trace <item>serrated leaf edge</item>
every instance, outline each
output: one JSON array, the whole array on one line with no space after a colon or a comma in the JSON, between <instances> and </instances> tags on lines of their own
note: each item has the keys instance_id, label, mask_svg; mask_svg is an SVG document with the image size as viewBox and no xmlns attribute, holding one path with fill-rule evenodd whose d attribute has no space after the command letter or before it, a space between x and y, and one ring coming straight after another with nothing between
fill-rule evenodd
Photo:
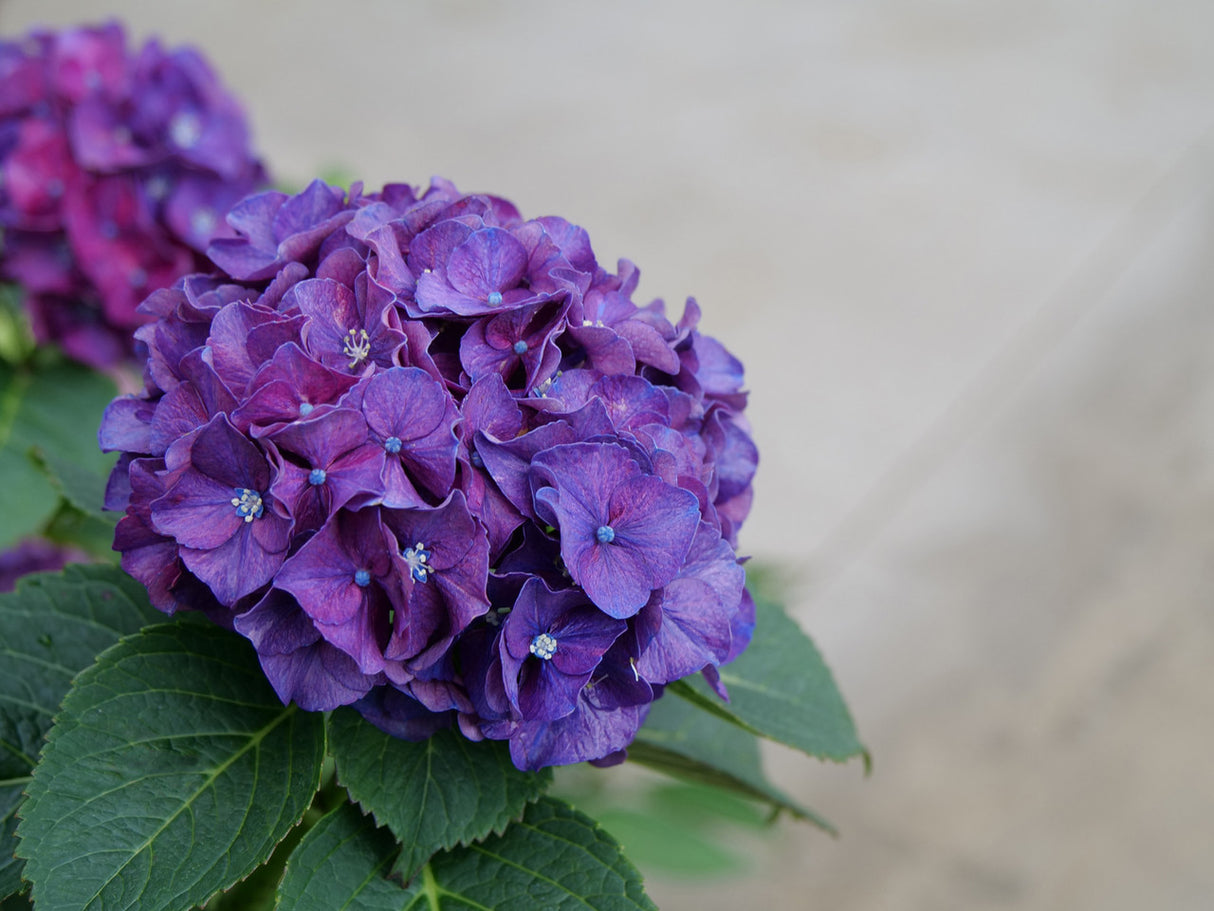
<instances>
[{"instance_id":1,"label":"serrated leaf edge","mask_svg":"<svg viewBox=\"0 0 1214 911\"><path fill-rule=\"evenodd\" d=\"M166 617L165 621L146 624L137 631L121 637L117 641L97 655L92 665L84 668L73 677L63 701L73 692L79 678L99 667L107 654L128 642L143 635L147 630L157 627L166 627L185 622L191 622L195 619L188 614L180 617ZM31 771L30 785L36 777L46 748L60 733L60 715L64 706L62 701L58 711L52 718L52 723L45 736L38 757L38 762ZM29 797L27 789L22 793L22 799L15 810L15 814L19 820L17 832L17 848L14 852L14 856L28 863L31 858L31 854L23 854L20 849L25 843L20 830L25 822L25 817L21 815L20 810L25 807ZM264 860L246 874L227 886L217 889L196 907L204 907L220 893L230 891L239 883L243 882L264 864ZM298 818L294 821L281 838L277 839L266 858L267 860L273 851L302 822L309 806L305 805ZM266 733L282 721L301 711L293 702L283 707L284 711L277 717L273 725L264 729ZM328 725L322 722L323 755L327 755L328 743ZM323 762L318 764L316 780L313 797L320 788ZM22 876L22 880L33 901L33 887L38 884ZM44 576L61 575L56 573L39 573L38 577ZM146 847L146 843L132 856L136 856ZM90 904L101 890L88 900ZM69 565L64 572L75 567ZM214 781L214 776L207 780Z\"/></svg>"},{"instance_id":2,"label":"serrated leaf edge","mask_svg":"<svg viewBox=\"0 0 1214 911\"><path fill-rule=\"evenodd\" d=\"M499 823L495 823L482 835L466 839L457 838L437 846L426 859L419 864L413 876L415 876L428 866L430 860L441 851L449 851L459 847L468 847L479 843L492 836L501 836L513 823L521 821L528 807L545 797L548 789L552 783L552 776L549 770L543 787L535 796L525 799L517 814L505 817ZM370 816L377 828L383 828L390 832L399 846L404 847L392 826L382 821L374 809L355 796L342 776L342 764L335 756L335 777L339 785L345 789L351 803L358 807L364 816ZM456 740L463 748L472 742L457 733ZM544 776L546 769L530 773L538 777ZM398 872L394 860L391 866L392 873ZM423 741L429 750L430 737ZM326 738L328 734L328 719L326 719ZM511 769L519 770L511 764ZM364 719L362 723L371 724Z\"/></svg>"}]
</instances>

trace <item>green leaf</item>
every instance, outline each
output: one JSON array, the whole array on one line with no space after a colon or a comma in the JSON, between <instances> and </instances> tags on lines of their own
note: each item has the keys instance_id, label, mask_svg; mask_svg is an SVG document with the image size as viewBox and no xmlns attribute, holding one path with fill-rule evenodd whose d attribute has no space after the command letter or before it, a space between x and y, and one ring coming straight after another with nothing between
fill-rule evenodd
<instances>
[{"instance_id":1,"label":"green leaf","mask_svg":"<svg viewBox=\"0 0 1214 911\"><path fill-rule=\"evenodd\" d=\"M33 379L28 374L0 365L0 474L6 481L0 489L0 513L6 518L0 530L0 550L10 547L25 537L35 534L58 505L58 497L52 485L30 457L18 419Z\"/></svg>"},{"instance_id":2,"label":"green leaf","mask_svg":"<svg viewBox=\"0 0 1214 911\"><path fill-rule=\"evenodd\" d=\"M290 860L279 893L279 909L296 911L337 911L342 908L363 911L555 911L616 911L657 910L644 892L640 875L623 855L618 844L591 819L557 800L543 798L528 807L523 819L485 841L436 855L407 888L385 877L397 847L391 834L349 806L338 808L310 831Z\"/></svg>"},{"instance_id":3,"label":"green leaf","mask_svg":"<svg viewBox=\"0 0 1214 911\"><path fill-rule=\"evenodd\" d=\"M686 821L688 825L696 827L725 825L736 826L772 833L776 830L770 825L772 813L752 800L713 786L684 781L665 781L651 788L647 794L647 805L652 807L655 813L662 813Z\"/></svg>"},{"instance_id":4,"label":"green leaf","mask_svg":"<svg viewBox=\"0 0 1214 911\"><path fill-rule=\"evenodd\" d=\"M62 573L30 575L19 580L16 591L0 595L0 819L0 898L20 889L21 862L14 859L16 812L52 718L76 674L93 662L97 655L126 635L164 616L151 607L143 587L116 568L70 565Z\"/></svg>"},{"instance_id":5,"label":"green leaf","mask_svg":"<svg viewBox=\"0 0 1214 911\"><path fill-rule=\"evenodd\" d=\"M680 779L712 785L764 802L777 811L783 810L800 819L812 822L832 834L838 834L833 826L821 816L799 805L767 780L763 772L757 739L748 732L682 700L664 698L655 701L645 723L628 752L628 759Z\"/></svg>"},{"instance_id":6,"label":"green leaf","mask_svg":"<svg viewBox=\"0 0 1214 911\"><path fill-rule=\"evenodd\" d=\"M16 844L15 832L17 823L16 813L22 801L25 787L29 779L24 776L0 781L0 811L3 815L0 831L0 874L0 896L10 896L20 891L23 887L21 873L23 865L13 854Z\"/></svg>"},{"instance_id":7,"label":"green leaf","mask_svg":"<svg viewBox=\"0 0 1214 911\"><path fill-rule=\"evenodd\" d=\"M323 716L281 704L265 679L251 646L237 635L188 616L123 639L78 678L50 732L21 813L19 848L39 911L126 909L177 911L198 904L255 870L301 817L319 786L325 746Z\"/></svg>"},{"instance_id":8,"label":"green leaf","mask_svg":"<svg viewBox=\"0 0 1214 911\"><path fill-rule=\"evenodd\" d=\"M287 911L357 909L361 911L377 911L407 908L412 894L402 889L400 883L387 878L398 849L396 840L388 829L376 827L373 819L360 813L356 806L346 803L327 814L308 832L288 860L283 878L279 886L277 908Z\"/></svg>"},{"instance_id":9,"label":"green leaf","mask_svg":"<svg viewBox=\"0 0 1214 911\"><path fill-rule=\"evenodd\" d=\"M28 320L21 300L22 292L18 286L11 284L2 284L0 288L0 360L16 363L22 362L30 356L35 346Z\"/></svg>"},{"instance_id":10,"label":"green leaf","mask_svg":"<svg viewBox=\"0 0 1214 911\"><path fill-rule=\"evenodd\" d=\"M512 764L506 743L497 741L470 742L453 730L440 731L423 742L411 742L389 736L348 708L335 711L330 718L330 748L336 761L338 779L355 800L380 823L389 827L404 847L394 869L408 881L434 852L502 831L509 822L520 815L527 803L540 797L552 781L552 771L522 772Z\"/></svg>"},{"instance_id":11,"label":"green leaf","mask_svg":"<svg viewBox=\"0 0 1214 911\"><path fill-rule=\"evenodd\" d=\"M109 518L110 514L103 514L102 509L108 477L108 467L104 473L97 469L101 466L94 464L83 464L50 454L40 445L33 450L32 457L35 463L43 472L64 501L72 508L85 515ZM111 529L116 520L110 520ZM114 459L107 459L106 465Z\"/></svg>"},{"instance_id":12,"label":"green leaf","mask_svg":"<svg viewBox=\"0 0 1214 911\"><path fill-rule=\"evenodd\" d=\"M6 481L0 488L0 514L6 518L0 533L0 550L38 531L57 511L63 495L90 512L99 512L105 483L117 456L99 452L96 435L101 415L117 391L110 378L77 365L63 362L37 368L0 366L0 472Z\"/></svg>"},{"instance_id":13,"label":"green leaf","mask_svg":"<svg viewBox=\"0 0 1214 911\"><path fill-rule=\"evenodd\" d=\"M815 646L777 604L761 597L756 597L757 621L753 640L747 650L732 663L720 668L720 678L729 690L730 702L724 704L699 676L686 678L669 685L667 689L702 709L753 734L778 741L817 757L841 762L856 756L863 756L867 767L868 756L857 735L850 715L829 670Z\"/></svg>"},{"instance_id":14,"label":"green leaf","mask_svg":"<svg viewBox=\"0 0 1214 911\"><path fill-rule=\"evenodd\" d=\"M720 877L737 873L746 867L745 859L703 836L702 832L683 824L683 820L647 809L639 810L617 807L604 810L596 814L597 821L610 831L647 872L661 871L668 874Z\"/></svg>"},{"instance_id":15,"label":"green leaf","mask_svg":"<svg viewBox=\"0 0 1214 911\"><path fill-rule=\"evenodd\" d=\"M116 522L120 517L116 513L96 514L86 514L72 507L66 501L41 531L42 536L56 544L85 551L91 559L117 565L121 556L112 550Z\"/></svg>"}]
</instances>

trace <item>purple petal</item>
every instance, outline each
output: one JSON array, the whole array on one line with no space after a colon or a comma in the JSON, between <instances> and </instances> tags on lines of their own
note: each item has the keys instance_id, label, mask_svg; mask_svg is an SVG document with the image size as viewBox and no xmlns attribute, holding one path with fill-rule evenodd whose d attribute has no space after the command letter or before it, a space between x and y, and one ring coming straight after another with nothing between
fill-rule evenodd
<instances>
[{"instance_id":1,"label":"purple petal","mask_svg":"<svg viewBox=\"0 0 1214 911\"><path fill-rule=\"evenodd\" d=\"M269 553L258 543L247 523L241 526L225 543L213 549L201 551L182 546L181 559L187 568L207 585L221 603L229 606L269 582L282 562L283 552ZM258 521L281 523L285 521L267 512L266 517Z\"/></svg>"},{"instance_id":2,"label":"purple petal","mask_svg":"<svg viewBox=\"0 0 1214 911\"><path fill-rule=\"evenodd\" d=\"M516 287L527 265L527 254L524 246L507 231L499 228L487 228L475 232L462 244L452 252L446 268L446 276L452 287L470 297L484 299L494 292L500 292Z\"/></svg>"}]
</instances>

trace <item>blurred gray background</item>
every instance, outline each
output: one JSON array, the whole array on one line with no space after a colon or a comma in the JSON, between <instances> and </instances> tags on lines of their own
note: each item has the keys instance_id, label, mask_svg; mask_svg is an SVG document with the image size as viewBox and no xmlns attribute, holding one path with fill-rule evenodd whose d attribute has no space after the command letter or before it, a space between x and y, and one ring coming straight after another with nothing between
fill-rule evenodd
<instances>
[{"instance_id":1,"label":"blurred gray background","mask_svg":"<svg viewBox=\"0 0 1214 911\"><path fill-rule=\"evenodd\" d=\"M61 2L1 0L0 29L9 36L31 26L123 18L135 34L200 45L249 108L257 142L278 177L299 183L334 165L372 185L447 175L463 189L505 194L527 215L560 214L588 228L601 262L630 257L643 269L639 297L698 298L706 327L747 363L753 425L763 458L743 550L793 571L795 616L824 650L876 761L872 777L773 750L772 776L843 829L839 840L788 822L754 851L749 876L697 885L651 876L649 891L664 909L1207 909L1214 906L1214 325L1214 5L1180 0L808 3L271 2Z\"/></svg>"}]
</instances>

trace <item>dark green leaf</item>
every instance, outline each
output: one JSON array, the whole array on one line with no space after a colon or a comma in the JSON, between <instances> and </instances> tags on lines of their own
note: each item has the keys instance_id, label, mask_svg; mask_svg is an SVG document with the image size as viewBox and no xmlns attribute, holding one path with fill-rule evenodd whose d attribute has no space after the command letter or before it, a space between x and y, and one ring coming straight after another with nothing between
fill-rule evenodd
<instances>
[{"instance_id":1,"label":"dark green leaf","mask_svg":"<svg viewBox=\"0 0 1214 911\"><path fill-rule=\"evenodd\" d=\"M17 824L16 813L20 805L28 778L23 777L0 780L0 811L2 822L0 828L0 896L10 896L20 891L22 887L21 874L23 863L14 857L13 852L16 847L15 829Z\"/></svg>"},{"instance_id":2,"label":"dark green leaf","mask_svg":"<svg viewBox=\"0 0 1214 911\"><path fill-rule=\"evenodd\" d=\"M388 828L377 828L372 817L364 816L353 804L344 804L321 819L306 835L288 860L285 873L278 890L279 901L276 907L285 911L340 911L345 908L363 911L381 911L409 907L415 893L403 890L400 883L387 878L398 850L397 842Z\"/></svg>"},{"instance_id":3,"label":"dark green leaf","mask_svg":"<svg viewBox=\"0 0 1214 911\"><path fill-rule=\"evenodd\" d=\"M330 746L337 764L338 779L362 807L394 832L403 847L395 869L407 881L434 852L499 832L520 814L527 803L540 797L551 782L551 771L522 772L511 761L506 743L495 741L472 742L451 730L441 731L421 743L391 738L350 709L335 711L330 719Z\"/></svg>"},{"instance_id":4,"label":"dark green leaf","mask_svg":"<svg viewBox=\"0 0 1214 911\"><path fill-rule=\"evenodd\" d=\"M757 621L754 637L748 649L732 663L719 669L721 681L727 686L731 702L723 703L699 676L672 683L667 689L713 714L759 736L771 738L819 758L841 761L857 756L868 757L858 738L850 715L829 670L814 645L778 605L757 597Z\"/></svg>"},{"instance_id":5,"label":"dark green leaf","mask_svg":"<svg viewBox=\"0 0 1214 911\"><path fill-rule=\"evenodd\" d=\"M38 531L57 511L63 494L92 512L99 511L105 480L117 456L99 452L96 435L101 415L117 390L106 376L66 362L38 368L0 366L0 470L6 482L0 488L0 515L4 515L4 525L0 532L0 550ZM58 484L47 474L46 466L50 466Z\"/></svg>"},{"instance_id":6,"label":"dark green leaf","mask_svg":"<svg viewBox=\"0 0 1214 911\"><path fill-rule=\"evenodd\" d=\"M795 817L812 822L832 834L838 834L827 820L798 804L769 782L764 775L757 741L752 734L709 713L701 711L684 700L664 698L656 700L645 723L628 752L629 759L680 779L717 786L769 804L773 809L787 811Z\"/></svg>"},{"instance_id":7,"label":"dark green leaf","mask_svg":"<svg viewBox=\"0 0 1214 911\"><path fill-rule=\"evenodd\" d=\"M15 592L0 594L0 820L0 896L9 895L20 887L21 863L13 858L15 814L44 737L74 676L121 637L163 617L149 605L144 588L116 568L70 565L62 573L32 575L21 579Z\"/></svg>"},{"instance_id":8,"label":"dark green leaf","mask_svg":"<svg viewBox=\"0 0 1214 911\"><path fill-rule=\"evenodd\" d=\"M350 807L339 808L319 823L306 837L289 862L280 891L279 908L285 911L338 911L343 908L364 911L567 911L632 911L656 908L644 893L640 875L622 853L619 845L590 818L560 802L546 797L529 806L522 820L480 843L437 854L406 889L385 877L397 847L390 833Z\"/></svg>"},{"instance_id":9,"label":"dark green leaf","mask_svg":"<svg viewBox=\"0 0 1214 911\"><path fill-rule=\"evenodd\" d=\"M283 706L267 683L252 648L240 637L200 620L188 618L148 628L117 643L77 679L50 733L21 814L19 848L39 911L126 909L177 911L197 904L256 869L303 814L318 788L324 753L324 717Z\"/></svg>"}]
</instances>

